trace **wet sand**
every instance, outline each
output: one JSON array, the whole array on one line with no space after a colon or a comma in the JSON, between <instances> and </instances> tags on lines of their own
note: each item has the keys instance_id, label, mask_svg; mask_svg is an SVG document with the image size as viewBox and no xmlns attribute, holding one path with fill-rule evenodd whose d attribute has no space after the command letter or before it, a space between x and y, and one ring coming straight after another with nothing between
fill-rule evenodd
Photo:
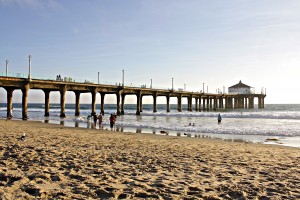
<instances>
[{"instance_id":1,"label":"wet sand","mask_svg":"<svg viewBox=\"0 0 300 200\"><path fill-rule=\"evenodd\" d=\"M154 199L300 199L300 149L273 145L242 143L200 138L173 137L161 135L116 132L104 130L66 127L57 125L26 121L12 121L0 120L0 199L143 199L147 198ZM24 141L20 140L22 133L27 133Z\"/></svg>"}]
</instances>

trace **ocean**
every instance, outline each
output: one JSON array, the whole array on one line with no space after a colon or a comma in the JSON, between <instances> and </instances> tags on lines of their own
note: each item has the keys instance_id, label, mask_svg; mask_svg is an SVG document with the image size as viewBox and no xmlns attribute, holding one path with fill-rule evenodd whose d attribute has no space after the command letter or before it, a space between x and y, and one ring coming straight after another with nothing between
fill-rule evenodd
<instances>
[{"instance_id":1,"label":"ocean","mask_svg":"<svg viewBox=\"0 0 300 200\"><path fill-rule=\"evenodd\" d=\"M143 104L143 111L140 116L135 115L136 109L136 104L125 104L125 114L117 117L116 126L116 131L151 134L157 134L161 135L161 131L165 131L170 136L176 136L200 138L214 138L232 141L259 143L300 147L300 104L266 104L264 109L257 109L257 105L254 109L242 109L226 110L222 109L215 111L205 112L187 111L187 105L182 105L183 112L177 112L177 104L170 105L171 112L166 113L166 105L162 104L157 105L157 113L152 112L153 108L152 104ZM75 104L66 104L66 118L60 118L60 104L50 104L50 117L44 117L44 104L34 104L32 103L28 105L28 114L29 120L39 121L46 123L60 124L66 126L73 127L92 128L99 128L98 125L94 127L92 123L87 121L87 117L91 112L91 104L81 104L80 110L81 114L80 117L75 117ZM109 129L109 115L116 112L116 104L105 104L104 124L103 129ZM14 119L22 119L22 105L19 103L13 103L14 110L13 111ZM0 104L0 118L6 118L6 103ZM218 125L217 117L220 112L223 121ZM100 110L99 103L96 108L98 114Z\"/></svg>"}]
</instances>

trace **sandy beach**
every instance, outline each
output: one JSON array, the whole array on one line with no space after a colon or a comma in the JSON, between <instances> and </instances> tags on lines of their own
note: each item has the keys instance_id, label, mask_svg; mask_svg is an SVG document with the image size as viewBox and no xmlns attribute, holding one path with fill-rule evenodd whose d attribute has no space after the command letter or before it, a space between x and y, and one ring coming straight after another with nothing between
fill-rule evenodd
<instances>
[{"instance_id":1,"label":"sandy beach","mask_svg":"<svg viewBox=\"0 0 300 200\"><path fill-rule=\"evenodd\" d=\"M141 199L284 199L300 199L300 149L280 146L244 143L198 138L173 137L162 135L127 133L95 129L73 128L38 122L26 121L0 120L0 134L1 138L0 147L0 199ZM20 140L22 133L27 133L24 141Z\"/></svg>"}]
</instances>

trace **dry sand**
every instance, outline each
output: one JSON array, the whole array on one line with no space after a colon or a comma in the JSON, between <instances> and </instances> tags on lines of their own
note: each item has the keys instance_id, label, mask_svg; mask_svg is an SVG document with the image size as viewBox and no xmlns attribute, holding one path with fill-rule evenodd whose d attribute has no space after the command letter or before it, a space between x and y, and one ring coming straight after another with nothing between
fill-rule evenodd
<instances>
[{"instance_id":1,"label":"dry sand","mask_svg":"<svg viewBox=\"0 0 300 200\"><path fill-rule=\"evenodd\" d=\"M79 128L71 128L37 122L0 120L0 134L1 138L0 147L0 199L143 199L147 198L152 199L300 199L300 149L277 146L231 142L198 138L171 137L167 136L146 134L137 134ZM26 133L26 141L19 140L22 133Z\"/></svg>"}]
</instances>

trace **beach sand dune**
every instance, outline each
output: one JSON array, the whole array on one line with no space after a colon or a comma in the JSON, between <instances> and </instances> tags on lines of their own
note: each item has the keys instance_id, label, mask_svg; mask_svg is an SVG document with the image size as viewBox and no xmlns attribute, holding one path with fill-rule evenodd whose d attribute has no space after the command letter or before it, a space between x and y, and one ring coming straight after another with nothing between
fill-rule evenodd
<instances>
[{"instance_id":1,"label":"beach sand dune","mask_svg":"<svg viewBox=\"0 0 300 200\"><path fill-rule=\"evenodd\" d=\"M172 137L163 135L141 134L126 133L92 129L73 128L27 121L12 121L0 120L0 195L1 199L143 199L147 198L152 199L300 199L300 149L272 145L252 144L197 138ZM24 141L20 140L22 133L27 133Z\"/></svg>"}]
</instances>

